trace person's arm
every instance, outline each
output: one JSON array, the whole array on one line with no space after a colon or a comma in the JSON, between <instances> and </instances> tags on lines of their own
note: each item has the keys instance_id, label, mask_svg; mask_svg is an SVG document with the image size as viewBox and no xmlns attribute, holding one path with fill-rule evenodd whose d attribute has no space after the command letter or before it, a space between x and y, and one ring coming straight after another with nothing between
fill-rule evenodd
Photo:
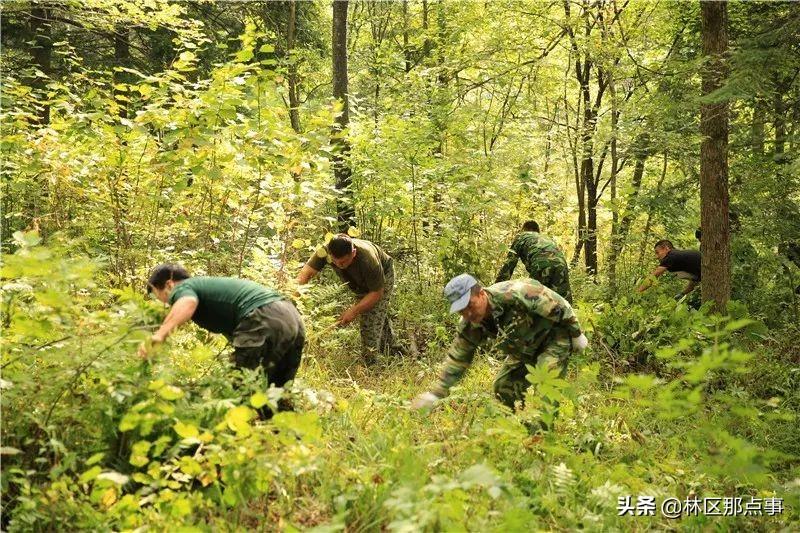
<instances>
[{"instance_id":1,"label":"person's arm","mask_svg":"<svg viewBox=\"0 0 800 533\"><path fill-rule=\"evenodd\" d=\"M497 283L511 279L518 262L518 255L515 250L512 248L510 248L505 261L498 273L495 283Z\"/></svg>"},{"instance_id":2,"label":"person's arm","mask_svg":"<svg viewBox=\"0 0 800 533\"><path fill-rule=\"evenodd\" d=\"M162 342L171 334L173 330L191 319L198 306L198 299L191 297L182 297L177 300L170 310L159 329L152 335L150 340L154 345ZM143 357L147 357L147 346L143 343L139 349L139 355Z\"/></svg>"},{"instance_id":3,"label":"person's arm","mask_svg":"<svg viewBox=\"0 0 800 533\"><path fill-rule=\"evenodd\" d=\"M422 409L432 407L436 401L447 396L451 387L455 385L463 376L472 363L475 352L480 342L480 338L474 338L465 331L470 325L462 323L459 333L452 343L438 377L437 383L428 391L421 393L412 403L412 409Z\"/></svg>"},{"instance_id":4,"label":"person's arm","mask_svg":"<svg viewBox=\"0 0 800 533\"><path fill-rule=\"evenodd\" d=\"M312 267L308 263L307 262L302 268L298 275L295 282L299 285L304 285L308 283L311 279L320 272Z\"/></svg>"},{"instance_id":5,"label":"person's arm","mask_svg":"<svg viewBox=\"0 0 800 533\"><path fill-rule=\"evenodd\" d=\"M344 312L338 320L339 325L343 326L348 324L361 314L372 309L383 296L384 294L384 288L378 289L380 290L372 291L363 296L359 301Z\"/></svg>"},{"instance_id":6,"label":"person's arm","mask_svg":"<svg viewBox=\"0 0 800 533\"><path fill-rule=\"evenodd\" d=\"M659 266L653 271L651 275L642 282L637 289L637 292L643 292L653 285L654 279L659 277L663 275L667 270L667 268L663 266Z\"/></svg>"}]
</instances>

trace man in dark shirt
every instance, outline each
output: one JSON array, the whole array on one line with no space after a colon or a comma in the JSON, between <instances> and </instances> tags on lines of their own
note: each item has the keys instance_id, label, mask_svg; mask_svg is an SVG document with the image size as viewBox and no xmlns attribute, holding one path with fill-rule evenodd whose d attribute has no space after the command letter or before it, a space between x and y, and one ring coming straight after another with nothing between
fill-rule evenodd
<instances>
[{"instance_id":1,"label":"man in dark shirt","mask_svg":"<svg viewBox=\"0 0 800 533\"><path fill-rule=\"evenodd\" d=\"M377 361L377 353L400 350L396 345L389 312L389 301L394 285L394 274L392 258L379 247L370 241L353 238L345 234L337 234L325 245L321 245L303 267L296 280L299 285L305 285L324 268L329 265L357 296L358 300L342 313L337 323L343 327L359 317L362 345L362 356L366 364L371 365Z\"/></svg>"},{"instance_id":2,"label":"man in dark shirt","mask_svg":"<svg viewBox=\"0 0 800 533\"><path fill-rule=\"evenodd\" d=\"M691 250L675 250L670 240L662 239L655 244L655 252L660 262L658 267L653 271L651 276L647 279L637 288L637 292L645 292L653 283L654 279L661 276L668 271L675 274L679 278L688 280L687 284L679 296L690 294L701 280L701 255L699 251Z\"/></svg>"},{"instance_id":3,"label":"man in dark shirt","mask_svg":"<svg viewBox=\"0 0 800 533\"><path fill-rule=\"evenodd\" d=\"M190 320L210 332L223 334L234 347L233 359L237 367L251 369L262 367L268 378L270 384L281 387L294 378L300 364L305 337L304 327L300 315L292 302L276 291L247 280L222 277L192 277L181 265L161 264L154 269L148 279L147 292L172 308L160 327L151 337L151 344L161 344L177 327ZM149 356L148 346L144 344L138 349L141 357ZM261 416L268 419L272 412L264 409Z\"/></svg>"}]
</instances>

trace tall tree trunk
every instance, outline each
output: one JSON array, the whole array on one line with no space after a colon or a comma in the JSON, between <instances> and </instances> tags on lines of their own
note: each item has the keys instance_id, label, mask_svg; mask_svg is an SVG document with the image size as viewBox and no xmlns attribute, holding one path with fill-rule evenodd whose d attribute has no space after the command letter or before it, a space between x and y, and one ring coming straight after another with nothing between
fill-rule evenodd
<instances>
[{"instance_id":1,"label":"tall tree trunk","mask_svg":"<svg viewBox=\"0 0 800 533\"><path fill-rule=\"evenodd\" d=\"M299 88L297 70L297 62L292 53L294 48L296 28L296 17L297 0L289 0L289 13L287 33L287 44L288 74L287 78L289 94L289 109L291 128L298 133L302 132L299 113Z\"/></svg>"},{"instance_id":2,"label":"tall tree trunk","mask_svg":"<svg viewBox=\"0 0 800 533\"><path fill-rule=\"evenodd\" d=\"M333 98L342 104L341 112L336 118L333 135L333 143L336 148L333 160L336 190L340 192L337 201L337 218L340 230L345 231L351 226L355 224L355 213L353 200L351 171L348 159L350 151L350 146L346 136L346 129L349 123L348 78L347 55L347 17L349 4L348 0L333 0L333 6L332 57L333 73Z\"/></svg>"},{"instance_id":3,"label":"tall tree trunk","mask_svg":"<svg viewBox=\"0 0 800 533\"><path fill-rule=\"evenodd\" d=\"M777 162L783 162L785 154L786 126L786 119L785 115L786 111L783 97L785 90L784 84L779 79L777 74L775 88L773 95L774 127L775 132L774 143L774 160Z\"/></svg>"},{"instance_id":4,"label":"tall tree trunk","mask_svg":"<svg viewBox=\"0 0 800 533\"><path fill-rule=\"evenodd\" d=\"M791 154L796 154L798 143L798 123L800 120L800 84L795 84L794 89L792 112L792 121L789 136L789 150Z\"/></svg>"},{"instance_id":5,"label":"tall tree trunk","mask_svg":"<svg viewBox=\"0 0 800 533\"><path fill-rule=\"evenodd\" d=\"M422 26L424 35L423 52L423 57L428 57L430 53L431 49L431 43L430 38L428 33L429 25L429 6L427 0L422 0Z\"/></svg>"},{"instance_id":6,"label":"tall tree trunk","mask_svg":"<svg viewBox=\"0 0 800 533\"><path fill-rule=\"evenodd\" d=\"M641 187L646 161L650 154L649 145L649 136L641 133L634 141L633 145L635 164L631 182L632 190L626 201L625 211L617 227L616 233L612 233L611 246L608 262L609 266L609 279L612 291L616 290L616 264L624 249L628 233L635 216L636 203Z\"/></svg>"},{"instance_id":7,"label":"tall tree trunk","mask_svg":"<svg viewBox=\"0 0 800 533\"><path fill-rule=\"evenodd\" d=\"M772 154L776 162L782 163L786 155L786 103L783 99L783 94L789 89L787 82L780 77L780 74L775 74L775 92L772 93L772 99L773 113L775 118L773 124L775 128L775 152Z\"/></svg>"},{"instance_id":8,"label":"tall tree trunk","mask_svg":"<svg viewBox=\"0 0 800 533\"><path fill-rule=\"evenodd\" d=\"M49 18L49 10L34 3L30 15L30 28L34 43L31 51L36 68L46 76L44 77L35 74L31 84L33 88L39 92L42 100L38 118L38 124L47 126L50 122L50 107L45 93L48 80L52 73L52 54L53 46L51 32L51 24Z\"/></svg>"},{"instance_id":9,"label":"tall tree trunk","mask_svg":"<svg viewBox=\"0 0 800 533\"><path fill-rule=\"evenodd\" d=\"M114 36L114 58L116 67L131 67L130 54L129 29L126 26L120 25L115 29ZM128 118L127 95L127 90L122 91L114 89L115 100L119 107L118 114L120 118ZM130 73L123 71L114 70L114 84L121 84L130 81Z\"/></svg>"},{"instance_id":10,"label":"tall tree trunk","mask_svg":"<svg viewBox=\"0 0 800 533\"><path fill-rule=\"evenodd\" d=\"M403 0L402 4L403 12L403 44L404 66L405 73L410 73L412 64L411 57L411 50L409 46L409 25L408 4L408 0Z\"/></svg>"},{"instance_id":11,"label":"tall tree trunk","mask_svg":"<svg viewBox=\"0 0 800 533\"><path fill-rule=\"evenodd\" d=\"M701 245L702 301L713 301L716 312L725 313L730 294L731 284L729 210L728 175L728 102L704 103L701 107L701 132L702 136L700 160L701 225L703 236ZM725 55L728 48L727 15L727 1L701 1L701 8L703 52L708 62L702 74L702 95L708 95L720 87L726 76Z\"/></svg>"},{"instance_id":12,"label":"tall tree trunk","mask_svg":"<svg viewBox=\"0 0 800 533\"><path fill-rule=\"evenodd\" d=\"M753 151L757 156L763 156L765 149L765 116L766 110L763 100L758 96L754 99L753 108L753 115L751 125L751 143Z\"/></svg>"}]
</instances>

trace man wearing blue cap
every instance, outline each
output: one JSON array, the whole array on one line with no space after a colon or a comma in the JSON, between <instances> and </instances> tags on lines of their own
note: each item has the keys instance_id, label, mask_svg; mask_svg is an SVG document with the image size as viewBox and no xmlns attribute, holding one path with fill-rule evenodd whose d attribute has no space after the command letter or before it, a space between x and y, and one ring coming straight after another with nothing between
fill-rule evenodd
<instances>
[{"instance_id":1,"label":"man wearing blue cap","mask_svg":"<svg viewBox=\"0 0 800 533\"><path fill-rule=\"evenodd\" d=\"M484 288L476 279L467 273L452 278L443 291L451 304L450 312L459 312L462 316L457 335L450 348L436 386L414 399L413 408L431 407L437 400L447 396L451 387L460 380L472 362L476 348L494 339L494 346L508 355L494 382L494 393L503 404L513 409L517 402L522 402L528 386L526 365L534 365L538 363L559 364L564 373L570 354L575 350L583 350L588 343L571 306L562 296L533 279L520 279L498 283Z\"/></svg>"}]
</instances>

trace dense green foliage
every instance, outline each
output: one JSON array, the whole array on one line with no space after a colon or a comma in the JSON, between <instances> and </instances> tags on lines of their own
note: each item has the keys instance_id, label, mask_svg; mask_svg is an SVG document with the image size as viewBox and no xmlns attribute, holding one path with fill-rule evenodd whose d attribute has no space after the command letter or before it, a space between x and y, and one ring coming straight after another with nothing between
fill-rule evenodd
<instances>
[{"instance_id":1,"label":"dense green foliage","mask_svg":"<svg viewBox=\"0 0 800 533\"><path fill-rule=\"evenodd\" d=\"M654 267L652 241L667 236L680 247L697 248L700 84L699 9L695 3L423 2L351 2L349 26L352 192L333 189L331 127L338 108L330 92L330 4L317 2L271 2L90 1L2 3L2 77L2 474L3 526L11 530L108 529L204 530L305 529L357 531L718 528L724 530L794 530L800 523L800 343L800 158L797 153L800 118L800 6L791 2L730 4L730 80L714 98L730 100L733 299L726 318L672 300L682 283L666 279L643 295L633 295L635 284ZM397 328L410 355L369 371L357 363L357 331L329 328L349 295L332 283L314 287L297 298L310 334L293 395L298 408L267 423L255 420L255 408L275 403L281 393L228 364L225 339L185 326L147 363L135 356L136 347L163 317L164 307L141 296L147 269L161 261L181 262L198 274L243 276L293 294L295 273L313 248L335 227L338 196L354 202L360 234L381 244L397 261ZM525 410L511 414L490 396L497 353L480 355L461 386L429 415L410 410L408 400L429 386L455 329L438 289L449 276L466 270L490 282L520 221L534 217L570 257L578 312L591 348L572 363L566 379L535 370ZM623 496L784 498L784 512L775 516L618 517L617 498ZM526 427L553 417L544 396L561 401L555 431L531 437ZM592 65L588 87L595 116L588 121L575 64ZM579 176L582 155L591 154L597 190ZM298 94L300 128L292 128L288 93ZM587 271L589 239L597 238L598 271ZM294 15L295 35L285 33ZM595 209L596 227L585 217Z\"/></svg>"}]
</instances>

